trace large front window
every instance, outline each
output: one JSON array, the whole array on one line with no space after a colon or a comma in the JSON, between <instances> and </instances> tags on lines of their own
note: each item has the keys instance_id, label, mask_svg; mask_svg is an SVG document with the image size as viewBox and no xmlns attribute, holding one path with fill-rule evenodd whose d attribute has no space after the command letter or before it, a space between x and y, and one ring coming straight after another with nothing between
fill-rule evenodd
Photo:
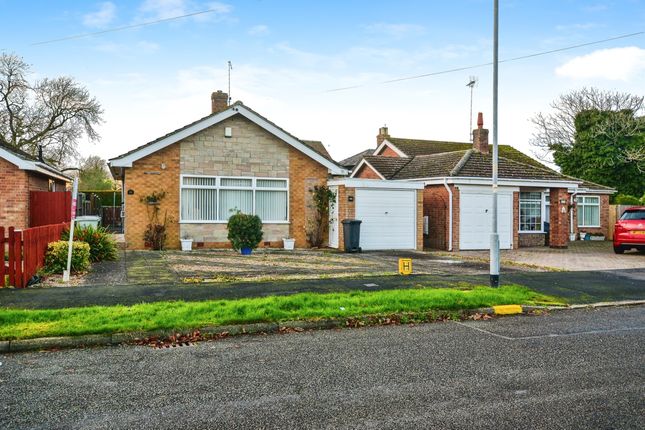
<instances>
[{"instance_id":1,"label":"large front window","mask_svg":"<svg viewBox=\"0 0 645 430\"><path fill-rule=\"evenodd\" d=\"M249 214L257 214L265 222L288 222L288 179L225 177L182 175L181 180L181 222L207 223L226 222L231 215L238 211Z\"/></svg>"},{"instance_id":2,"label":"large front window","mask_svg":"<svg viewBox=\"0 0 645 430\"><path fill-rule=\"evenodd\" d=\"M576 197L577 207L577 211L578 227L600 227L600 196L579 196Z\"/></svg>"},{"instance_id":3,"label":"large front window","mask_svg":"<svg viewBox=\"0 0 645 430\"><path fill-rule=\"evenodd\" d=\"M520 232L542 232L542 201L543 197L541 192L520 192L519 211L520 211L519 228Z\"/></svg>"}]
</instances>

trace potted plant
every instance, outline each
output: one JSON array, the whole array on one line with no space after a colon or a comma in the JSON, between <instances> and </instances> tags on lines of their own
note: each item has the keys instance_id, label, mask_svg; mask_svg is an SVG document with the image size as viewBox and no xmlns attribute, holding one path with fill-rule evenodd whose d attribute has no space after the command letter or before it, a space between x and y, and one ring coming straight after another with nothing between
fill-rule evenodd
<instances>
[{"instance_id":1,"label":"potted plant","mask_svg":"<svg viewBox=\"0 0 645 430\"><path fill-rule=\"evenodd\" d=\"M184 251L191 251L192 247L193 239L186 235L185 235L180 239L181 243L181 250Z\"/></svg>"},{"instance_id":2,"label":"potted plant","mask_svg":"<svg viewBox=\"0 0 645 430\"><path fill-rule=\"evenodd\" d=\"M253 249L257 248L263 237L262 222L258 215L246 214L239 211L230 217L227 224L228 234L228 238L235 250L239 250L242 255L250 255Z\"/></svg>"},{"instance_id":3,"label":"potted plant","mask_svg":"<svg viewBox=\"0 0 645 430\"><path fill-rule=\"evenodd\" d=\"M283 238L283 248L286 250L294 250L295 244L295 239L293 238Z\"/></svg>"},{"instance_id":4,"label":"potted plant","mask_svg":"<svg viewBox=\"0 0 645 430\"><path fill-rule=\"evenodd\" d=\"M604 241L605 239L605 238L604 234L598 232L596 233L590 233L590 240L595 241Z\"/></svg>"}]
</instances>

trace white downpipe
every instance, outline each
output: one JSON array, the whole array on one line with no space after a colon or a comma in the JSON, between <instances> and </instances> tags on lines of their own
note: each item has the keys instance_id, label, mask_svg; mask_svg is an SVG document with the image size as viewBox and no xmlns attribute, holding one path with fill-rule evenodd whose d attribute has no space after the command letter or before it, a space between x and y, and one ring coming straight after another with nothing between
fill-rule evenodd
<instances>
[{"instance_id":1,"label":"white downpipe","mask_svg":"<svg viewBox=\"0 0 645 430\"><path fill-rule=\"evenodd\" d=\"M453 194L451 188L447 184L446 178L444 178L444 186L448 192L449 198L449 232L448 251L453 251Z\"/></svg>"},{"instance_id":2,"label":"white downpipe","mask_svg":"<svg viewBox=\"0 0 645 430\"><path fill-rule=\"evenodd\" d=\"M574 209L574 199L578 192L579 191L576 191L571 194L570 201L571 210L570 211L570 235L569 240L574 234L574 227L573 223L574 223L573 219Z\"/></svg>"}]
</instances>

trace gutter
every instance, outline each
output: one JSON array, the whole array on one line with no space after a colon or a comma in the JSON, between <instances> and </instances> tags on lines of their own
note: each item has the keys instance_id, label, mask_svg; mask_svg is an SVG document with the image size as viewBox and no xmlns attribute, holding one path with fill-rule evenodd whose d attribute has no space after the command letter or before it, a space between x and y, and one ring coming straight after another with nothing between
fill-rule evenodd
<instances>
[{"instance_id":1,"label":"gutter","mask_svg":"<svg viewBox=\"0 0 645 430\"><path fill-rule=\"evenodd\" d=\"M447 184L447 180L448 179L444 178L444 182L443 184L447 191L449 196L449 234L448 247L448 251L453 251L453 245L452 240L453 242L453 194L451 188Z\"/></svg>"}]
</instances>

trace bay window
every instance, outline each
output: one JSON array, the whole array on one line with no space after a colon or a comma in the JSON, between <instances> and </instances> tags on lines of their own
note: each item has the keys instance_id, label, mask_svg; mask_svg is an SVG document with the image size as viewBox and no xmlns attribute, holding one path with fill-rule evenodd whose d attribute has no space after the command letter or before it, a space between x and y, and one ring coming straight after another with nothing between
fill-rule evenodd
<instances>
[{"instance_id":1,"label":"bay window","mask_svg":"<svg viewBox=\"0 0 645 430\"><path fill-rule=\"evenodd\" d=\"M284 223L288 221L288 179L201 176L193 175L181 175L181 200L180 221L191 223L225 223L231 215L238 211L249 214L257 214L263 222L272 223Z\"/></svg>"},{"instance_id":2,"label":"bay window","mask_svg":"<svg viewBox=\"0 0 645 430\"><path fill-rule=\"evenodd\" d=\"M600 196L585 196L579 195L576 197L577 207L577 221L578 227L600 227Z\"/></svg>"}]
</instances>

